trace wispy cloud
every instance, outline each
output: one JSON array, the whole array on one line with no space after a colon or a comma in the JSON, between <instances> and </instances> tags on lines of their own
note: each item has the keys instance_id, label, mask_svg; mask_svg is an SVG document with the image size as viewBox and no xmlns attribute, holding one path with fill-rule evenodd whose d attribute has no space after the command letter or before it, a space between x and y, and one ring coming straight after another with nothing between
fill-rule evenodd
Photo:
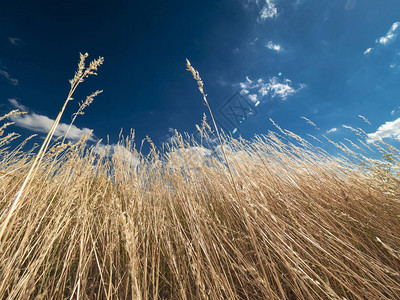
<instances>
[{"instance_id":1,"label":"wispy cloud","mask_svg":"<svg viewBox=\"0 0 400 300\"><path fill-rule=\"evenodd\" d=\"M164 140L168 143L172 143L176 141L176 130L173 128L168 128L168 133L164 136Z\"/></svg>"},{"instance_id":2,"label":"wispy cloud","mask_svg":"<svg viewBox=\"0 0 400 300\"><path fill-rule=\"evenodd\" d=\"M118 144L105 145L100 143L93 148L94 152L99 155L109 157L117 157L127 164L132 167L138 166L140 163L140 158L138 153L131 150L122 145Z\"/></svg>"},{"instance_id":3,"label":"wispy cloud","mask_svg":"<svg viewBox=\"0 0 400 300\"><path fill-rule=\"evenodd\" d=\"M219 76L219 79L218 77L217 82L220 86L224 87L228 86L232 86L232 83L228 81L227 81L221 76Z\"/></svg>"},{"instance_id":4,"label":"wispy cloud","mask_svg":"<svg viewBox=\"0 0 400 300\"><path fill-rule=\"evenodd\" d=\"M277 52L281 52L283 50L281 46L279 44L275 44L271 41L269 41L266 46L269 49Z\"/></svg>"},{"instance_id":5,"label":"wispy cloud","mask_svg":"<svg viewBox=\"0 0 400 300\"><path fill-rule=\"evenodd\" d=\"M16 46L22 45L23 43L22 39L15 37L8 37L9 42L13 45Z\"/></svg>"},{"instance_id":6,"label":"wispy cloud","mask_svg":"<svg viewBox=\"0 0 400 300\"><path fill-rule=\"evenodd\" d=\"M247 9L254 7L253 4L257 8L258 16L257 20L259 21L257 22L262 22L268 19L272 19L278 15L278 10L276 6L276 0L246 0L248 1L244 1L244 7Z\"/></svg>"},{"instance_id":7,"label":"wispy cloud","mask_svg":"<svg viewBox=\"0 0 400 300\"><path fill-rule=\"evenodd\" d=\"M21 104L15 99L8 99L9 103L14 107L28 112L27 114L11 117L11 119L15 124L17 126L33 131L37 132L46 133L50 130L54 120L44 115L37 114L31 111L25 106ZM73 124L70 129L68 134L67 139L74 141L79 140L83 135L87 135L89 140L94 141L93 136L93 130L86 128L79 128ZM64 136L67 132L70 124L63 123L59 123L56 130L54 135L57 137Z\"/></svg>"},{"instance_id":8,"label":"wispy cloud","mask_svg":"<svg viewBox=\"0 0 400 300\"><path fill-rule=\"evenodd\" d=\"M286 78L285 79L281 79L277 77L271 77L267 79L261 78L255 81L251 80L247 75L246 77L246 81L239 83L241 89L241 94L248 97L252 102L260 101L264 99L268 96L272 98L278 97L284 100L300 91L307 86L304 84L298 84L296 87L292 82L292 81Z\"/></svg>"},{"instance_id":9,"label":"wispy cloud","mask_svg":"<svg viewBox=\"0 0 400 300\"><path fill-rule=\"evenodd\" d=\"M336 132L338 129L335 127L332 128L326 131L327 134Z\"/></svg>"},{"instance_id":10,"label":"wispy cloud","mask_svg":"<svg viewBox=\"0 0 400 300\"><path fill-rule=\"evenodd\" d=\"M265 3L260 12L258 21L259 20L261 22L266 20L267 19L271 19L277 16L278 15L278 11L274 0L265 0Z\"/></svg>"},{"instance_id":11,"label":"wispy cloud","mask_svg":"<svg viewBox=\"0 0 400 300\"><path fill-rule=\"evenodd\" d=\"M389 121L380 126L376 132L367 134L368 137L367 142L370 143L375 142L373 141L384 139L382 138L400 139L400 118L397 119L393 121Z\"/></svg>"},{"instance_id":12,"label":"wispy cloud","mask_svg":"<svg viewBox=\"0 0 400 300\"><path fill-rule=\"evenodd\" d=\"M303 1L304 0L294 0L293 5L295 7L297 7L301 5Z\"/></svg>"},{"instance_id":13,"label":"wispy cloud","mask_svg":"<svg viewBox=\"0 0 400 300\"><path fill-rule=\"evenodd\" d=\"M0 75L4 76L12 85L17 86L19 83L18 79L14 78L12 78L8 72L4 70L0 70Z\"/></svg>"},{"instance_id":14,"label":"wispy cloud","mask_svg":"<svg viewBox=\"0 0 400 300\"><path fill-rule=\"evenodd\" d=\"M257 36L256 38L255 38L250 42L250 46L254 46L257 42L259 39Z\"/></svg>"},{"instance_id":15,"label":"wispy cloud","mask_svg":"<svg viewBox=\"0 0 400 300\"><path fill-rule=\"evenodd\" d=\"M184 163L188 161L188 160L192 160L201 161L212 155L212 151L204 147L200 146L190 146L192 147L174 149L174 150L168 153L169 158L173 160L174 161L178 161L182 163Z\"/></svg>"},{"instance_id":16,"label":"wispy cloud","mask_svg":"<svg viewBox=\"0 0 400 300\"><path fill-rule=\"evenodd\" d=\"M28 107L25 106L21 104L14 98L10 98L9 100L8 98L8 102L15 108L18 109L23 112L27 112L29 111Z\"/></svg>"},{"instance_id":17,"label":"wispy cloud","mask_svg":"<svg viewBox=\"0 0 400 300\"><path fill-rule=\"evenodd\" d=\"M249 94L248 97L253 103L256 103L257 102L259 98L257 94Z\"/></svg>"},{"instance_id":18,"label":"wispy cloud","mask_svg":"<svg viewBox=\"0 0 400 300\"><path fill-rule=\"evenodd\" d=\"M376 42L382 44L382 45L386 45L397 37L400 25L400 22L394 22L391 27L385 36L383 36L377 39Z\"/></svg>"},{"instance_id":19,"label":"wispy cloud","mask_svg":"<svg viewBox=\"0 0 400 300\"><path fill-rule=\"evenodd\" d=\"M370 53L372 53L370 52L374 49L372 48L367 48L369 49L365 50L364 55L366 55Z\"/></svg>"},{"instance_id":20,"label":"wispy cloud","mask_svg":"<svg viewBox=\"0 0 400 300\"><path fill-rule=\"evenodd\" d=\"M397 22L393 23L386 35L382 36L375 40L375 42L376 44L385 46L389 44L396 39L400 30L400 22ZM371 54L374 49L372 46L364 51L364 55L366 55Z\"/></svg>"},{"instance_id":21,"label":"wispy cloud","mask_svg":"<svg viewBox=\"0 0 400 300\"><path fill-rule=\"evenodd\" d=\"M389 113L392 115L392 116L398 113L399 111L400 113L400 106L395 108Z\"/></svg>"}]
</instances>

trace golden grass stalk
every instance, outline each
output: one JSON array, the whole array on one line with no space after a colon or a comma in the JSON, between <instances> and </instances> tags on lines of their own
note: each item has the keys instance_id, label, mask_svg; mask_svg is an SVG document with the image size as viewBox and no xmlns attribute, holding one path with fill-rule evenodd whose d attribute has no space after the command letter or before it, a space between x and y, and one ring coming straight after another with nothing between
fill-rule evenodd
<instances>
[{"instance_id":1,"label":"golden grass stalk","mask_svg":"<svg viewBox=\"0 0 400 300\"><path fill-rule=\"evenodd\" d=\"M103 62L104 58L100 57L100 58L91 62L88 68L85 69L85 60L89 54L85 53L86 54L80 54L80 61L78 65L78 69L73 79L70 80L71 88L68 95L66 100L62 108L57 117L53 123L38 153L35 158L29 171L21 187L16 195L15 199L13 203L8 212L7 217L5 221L2 225L0 231L0 243L1 241L0 252L2 251L3 245L3 236L7 228L8 224L12 218L14 212L17 208L18 203L22 196L25 188L29 183L34 176L37 168L51 141L67 105L69 101L73 100L72 96L79 84L84 81L84 79L90 75L97 75L95 72L98 68ZM13 112L10 112L11 115Z\"/></svg>"}]
</instances>

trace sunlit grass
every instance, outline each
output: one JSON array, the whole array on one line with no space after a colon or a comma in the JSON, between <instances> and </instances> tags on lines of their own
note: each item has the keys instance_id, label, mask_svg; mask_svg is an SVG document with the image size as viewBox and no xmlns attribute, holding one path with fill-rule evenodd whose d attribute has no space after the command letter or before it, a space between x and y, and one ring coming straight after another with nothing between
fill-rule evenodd
<instances>
[{"instance_id":1,"label":"sunlit grass","mask_svg":"<svg viewBox=\"0 0 400 300\"><path fill-rule=\"evenodd\" d=\"M387 155L384 161L378 162L332 141L343 152L343 157L329 155L293 133L278 127L278 132L256 137L253 141L236 140L221 134L219 143L210 150L203 146L217 135L206 123L200 129L204 145L178 135L165 152L152 145L149 155L140 154L134 147L134 134L122 138L113 152L98 146L88 147L84 138L76 144L57 142L40 156L21 194L21 189L38 155L18 147L13 150L5 148L14 136L5 134L0 139L0 225L3 230L0 255L0 299L239 299L398 299L400 292L400 210L399 151L383 143L370 144ZM20 198L12 209L19 191Z\"/></svg>"}]
</instances>

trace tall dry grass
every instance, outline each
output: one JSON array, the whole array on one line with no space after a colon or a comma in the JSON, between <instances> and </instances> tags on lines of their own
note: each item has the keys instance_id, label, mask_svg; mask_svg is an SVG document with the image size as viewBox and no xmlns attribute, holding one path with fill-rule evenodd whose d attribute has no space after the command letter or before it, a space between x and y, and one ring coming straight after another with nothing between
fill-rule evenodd
<instances>
[{"instance_id":1,"label":"tall dry grass","mask_svg":"<svg viewBox=\"0 0 400 300\"><path fill-rule=\"evenodd\" d=\"M134 147L134 134L122 138L112 152L97 146L88 147L84 138L76 144L59 142L49 147L36 163L34 173L22 192L15 209L11 208L38 155L33 150L25 151L23 147L6 149L14 134L0 137L0 226L5 229L1 239L0 266L0 299L398 299L400 294L400 226L399 150L383 143L377 143L371 146L387 155L383 163L364 156L362 151L353 152L348 146L330 141L343 152L343 156L331 156L298 136L277 126L277 132L255 137L254 141L236 140L220 134L220 145L210 149L178 134L164 152L152 145L149 155L140 154ZM216 133L204 123L200 130L205 143L216 137Z\"/></svg>"}]
</instances>

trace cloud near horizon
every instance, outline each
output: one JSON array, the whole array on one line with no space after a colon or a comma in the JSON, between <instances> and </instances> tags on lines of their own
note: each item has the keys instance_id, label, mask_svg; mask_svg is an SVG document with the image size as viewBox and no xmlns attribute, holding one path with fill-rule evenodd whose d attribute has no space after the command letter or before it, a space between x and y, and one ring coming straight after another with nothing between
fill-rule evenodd
<instances>
[{"instance_id":1,"label":"cloud near horizon","mask_svg":"<svg viewBox=\"0 0 400 300\"><path fill-rule=\"evenodd\" d=\"M13 107L21 110L27 112L27 114L11 117L11 119L15 124L17 126L33 131L43 133L48 133L55 120L43 115L37 114L29 110L29 108L21 104L15 99L8 99L9 102ZM87 135L90 141L94 141L93 134L93 130L86 128L79 128L73 124L68 133L67 139L74 141L78 141L83 135ZM64 136L67 132L70 124L63 123L59 123L56 130L54 135L57 137Z\"/></svg>"},{"instance_id":2,"label":"cloud near horizon","mask_svg":"<svg viewBox=\"0 0 400 300\"><path fill-rule=\"evenodd\" d=\"M117 156L118 157L124 162L128 163L129 166L134 167L139 165L140 163L140 158L137 152L134 152L125 147L125 146L117 144L105 145L100 143L93 148L94 152L99 155L103 155L107 157Z\"/></svg>"},{"instance_id":3,"label":"cloud near horizon","mask_svg":"<svg viewBox=\"0 0 400 300\"><path fill-rule=\"evenodd\" d=\"M181 162L181 163L185 163L189 161L187 160L192 160L201 161L206 158L211 156L212 155L212 151L202 146L190 146L192 147L174 149L173 151L168 152L168 157L173 161L177 160Z\"/></svg>"},{"instance_id":4,"label":"cloud near horizon","mask_svg":"<svg viewBox=\"0 0 400 300\"><path fill-rule=\"evenodd\" d=\"M369 143L386 138L396 139L400 139L400 118L397 119L393 121L388 121L383 124L378 128L376 132L367 134L368 137L367 142Z\"/></svg>"}]
</instances>

